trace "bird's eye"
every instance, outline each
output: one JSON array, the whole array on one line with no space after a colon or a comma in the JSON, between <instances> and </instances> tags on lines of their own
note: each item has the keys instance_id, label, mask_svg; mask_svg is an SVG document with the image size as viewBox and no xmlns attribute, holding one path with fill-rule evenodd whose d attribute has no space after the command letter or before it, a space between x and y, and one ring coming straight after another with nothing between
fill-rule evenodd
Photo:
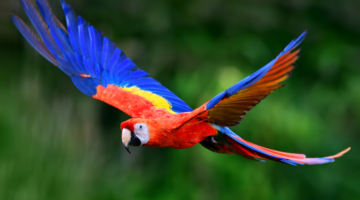
<instances>
[{"instance_id":1,"label":"bird's eye","mask_svg":"<svg viewBox=\"0 0 360 200\"><path fill-rule=\"evenodd\" d=\"M142 129L142 125L140 125L139 128Z\"/></svg>"}]
</instances>

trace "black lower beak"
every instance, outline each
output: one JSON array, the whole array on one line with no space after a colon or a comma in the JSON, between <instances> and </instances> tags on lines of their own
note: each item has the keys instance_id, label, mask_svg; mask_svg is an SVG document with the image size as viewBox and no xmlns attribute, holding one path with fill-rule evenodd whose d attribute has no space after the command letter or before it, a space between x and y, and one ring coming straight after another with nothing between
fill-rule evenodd
<instances>
[{"instance_id":1,"label":"black lower beak","mask_svg":"<svg viewBox=\"0 0 360 200\"><path fill-rule=\"evenodd\" d=\"M140 146L141 144L141 143L140 139L136 136L134 136L130 142L129 145L134 146Z\"/></svg>"},{"instance_id":2,"label":"black lower beak","mask_svg":"<svg viewBox=\"0 0 360 200\"><path fill-rule=\"evenodd\" d=\"M131 153L129 149L129 146L125 146L125 148L128 152L130 155Z\"/></svg>"},{"instance_id":3,"label":"black lower beak","mask_svg":"<svg viewBox=\"0 0 360 200\"><path fill-rule=\"evenodd\" d=\"M131 153L129 149L129 145L134 146L140 146L141 144L141 143L140 139L136 136L134 132L131 132L131 140L127 146L125 146L125 148L129 153L130 155Z\"/></svg>"}]
</instances>

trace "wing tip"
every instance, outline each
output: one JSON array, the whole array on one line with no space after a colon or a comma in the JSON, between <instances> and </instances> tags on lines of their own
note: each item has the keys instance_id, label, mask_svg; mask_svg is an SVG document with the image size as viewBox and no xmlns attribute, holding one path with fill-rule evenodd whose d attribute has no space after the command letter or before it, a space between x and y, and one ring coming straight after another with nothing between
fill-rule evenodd
<instances>
[{"instance_id":1,"label":"wing tip","mask_svg":"<svg viewBox=\"0 0 360 200\"><path fill-rule=\"evenodd\" d=\"M23 24L23 20L18 16L14 14L11 13L9 14L8 15L16 26L18 26L19 21L21 23L22 22Z\"/></svg>"},{"instance_id":2,"label":"wing tip","mask_svg":"<svg viewBox=\"0 0 360 200\"><path fill-rule=\"evenodd\" d=\"M14 14L10 13L9 16L13 21L14 19L15 18L20 18Z\"/></svg>"},{"instance_id":3,"label":"wing tip","mask_svg":"<svg viewBox=\"0 0 360 200\"><path fill-rule=\"evenodd\" d=\"M69 4L63 0L60 0L60 3L64 11L64 12L66 16L68 12L72 12L73 14L73 11Z\"/></svg>"},{"instance_id":4,"label":"wing tip","mask_svg":"<svg viewBox=\"0 0 360 200\"><path fill-rule=\"evenodd\" d=\"M307 34L307 30L304 31L295 39L290 42L278 56L277 58L278 58L284 54L291 51L299 46L305 38L306 34Z\"/></svg>"}]
</instances>

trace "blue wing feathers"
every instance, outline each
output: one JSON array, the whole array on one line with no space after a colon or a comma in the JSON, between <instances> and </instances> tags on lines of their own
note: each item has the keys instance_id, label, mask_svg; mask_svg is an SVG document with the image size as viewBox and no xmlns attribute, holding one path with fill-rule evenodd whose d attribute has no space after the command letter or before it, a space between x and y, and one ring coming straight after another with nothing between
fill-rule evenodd
<instances>
[{"instance_id":1,"label":"blue wing feathers","mask_svg":"<svg viewBox=\"0 0 360 200\"><path fill-rule=\"evenodd\" d=\"M73 75L71 74L75 74L75 73L70 66L69 63L62 58L58 56L56 56L57 61L60 63L59 68L61 68L61 70L62 70L69 76Z\"/></svg>"},{"instance_id":2,"label":"blue wing feathers","mask_svg":"<svg viewBox=\"0 0 360 200\"><path fill-rule=\"evenodd\" d=\"M44 43L47 48L52 54L59 53L60 53L60 51L52 39L47 30L48 25L44 22L40 15L29 0L20 0L21 3L24 9L30 20L34 26L37 31L40 35L43 40Z\"/></svg>"},{"instance_id":3,"label":"blue wing feathers","mask_svg":"<svg viewBox=\"0 0 360 200\"><path fill-rule=\"evenodd\" d=\"M96 39L96 63L100 63L101 61L101 53L103 52L101 52L103 40L103 36L102 36L101 32L100 32L95 29L96 30L95 34L96 33L95 35Z\"/></svg>"},{"instance_id":4,"label":"blue wing feathers","mask_svg":"<svg viewBox=\"0 0 360 200\"><path fill-rule=\"evenodd\" d=\"M67 32L65 31L67 30L63 30L63 29L59 27L57 28L59 32L64 40L65 44L66 42L66 46L67 46L69 51L72 50L72 49L69 37Z\"/></svg>"},{"instance_id":5,"label":"blue wing feathers","mask_svg":"<svg viewBox=\"0 0 360 200\"><path fill-rule=\"evenodd\" d=\"M102 79L101 85L105 87L107 87L107 85L113 82L112 75L108 73L108 70L104 70L102 74L102 78L101 81Z\"/></svg>"},{"instance_id":6,"label":"blue wing feathers","mask_svg":"<svg viewBox=\"0 0 360 200\"><path fill-rule=\"evenodd\" d=\"M47 1L42 0L38 0L36 1L39 8L40 12L49 26L49 28L54 39L57 38L58 40L58 42L55 41L55 42L59 47L61 50L66 51L70 50L70 46L67 42L66 37L62 34L57 25L58 20L57 19L53 14L52 10L50 7L50 6Z\"/></svg>"},{"instance_id":7,"label":"blue wing feathers","mask_svg":"<svg viewBox=\"0 0 360 200\"><path fill-rule=\"evenodd\" d=\"M138 68L133 61L126 57L123 51L115 46L115 44L89 24L81 17L76 15L68 4L61 0L61 4L65 14L67 31L54 15L47 0L36 0L40 13L35 8L29 0L20 0L23 7L30 20L41 37L41 40L35 36L27 26L17 16L11 16L16 26L31 45L42 55L52 63L57 66L65 73L70 76L75 85L80 91L89 96L96 94L96 85L102 85L105 87L109 84L125 87L135 86L163 97L171 103L175 112L187 112L192 110L188 105L154 79L150 78L148 73ZM82 77L85 75L91 77Z\"/></svg>"},{"instance_id":8,"label":"blue wing feathers","mask_svg":"<svg viewBox=\"0 0 360 200\"><path fill-rule=\"evenodd\" d=\"M61 1L61 4L63 8L66 20L68 33L70 42L72 47L74 51L79 52L80 52L78 37L78 34L77 19L75 14L70 7L63 1Z\"/></svg>"},{"instance_id":9,"label":"blue wing feathers","mask_svg":"<svg viewBox=\"0 0 360 200\"><path fill-rule=\"evenodd\" d=\"M106 69L106 62L107 56L109 45L109 39L107 37L103 37L103 43L101 57L100 61L101 65L105 68L103 69Z\"/></svg>"},{"instance_id":10,"label":"blue wing feathers","mask_svg":"<svg viewBox=\"0 0 360 200\"><path fill-rule=\"evenodd\" d=\"M152 79L146 79L149 75L145 72L138 69L134 63L129 59L125 55L121 50L115 47L115 44L105 37L92 26L87 24L81 17L77 17L70 7L64 1L60 1L66 17L68 35L59 25L57 18L53 16L50 6L46 0L37 0L40 11L46 22L46 24L32 4L27 0L20 0L27 14L44 42L40 43L23 22L16 17L12 17L15 24L32 46L51 62L56 65L67 74L76 75L87 74L94 78L100 80L102 85L113 84L124 86L134 85L162 96L171 102L175 108L178 104L179 109L185 112L191 110L186 104L167 89L162 90L152 86L157 85L161 86L158 82ZM292 41L275 59L265 66L228 89L210 100L206 107L209 109L216 105L219 101L225 97L229 97L237 92L254 84L267 73L281 55L297 47L303 41L306 31L296 39ZM79 90L84 91L84 85L77 83L76 87L83 87ZM84 83L90 84L88 87L92 88L90 81L84 81ZM72 79L79 82L86 79Z\"/></svg>"},{"instance_id":11,"label":"blue wing feathers","mask_svg":"<svg viewBox=\"0 0 360 200\"><path fill-rule=\"evenodd\" d=\"M83 74L81 67L79 65L78 60L77 62L75 54L70 52L65 52L67 53L64 53L66 58L69 63L69 65L68 66L72 68L72 70L76 73L73 73L77 75L79 74Z\"/></svg>"},{"instance_id":12,"label":"blue wing feathers","mask_svg":"<svg viewBox=\"0 0 360 200\"><path fill-rule=\"evenodd\" d=\"M298 38L294 40L286 47L285 48L280 56L289 51L295 48L305 39L305 36L307 32L308 31L304 31Z\"/></svg>"},{"instance_id":13,"label":"blue wing feathers","mask_svg":"<svg viewBox=\"0 0 360 200\"><path fill-rule=\"evenodd\" d=\"M19 18L15 16L11 16L12 19L14 23L19 30L28 42L44 57L53 64L57 66L59 65L58 61L56 59L48 50L45 46L43 42L38 38L37 38L27 25Z\"/></svg>"},{"instance_id":14,"label":"blue wing feathers","mask_svg":"<svg viewBox=\"0 0 360 200\"><path fill-rule=\"evenodd\" d=\"M103 67L97 63L95 63L95 72L96 76L94 77L101 77L103 72Z\"/></svg>"},{"instance_id":15,"label":"blue wing feathers","mask_svg":"<svg viewBox=\"0 0 360 200\"><path fill-rule=\"evenodd\" d=\"M115 65L119 60L121 57L120 55L122 52L120 49L116 48L115 49L107 65L107 69L111 72Z\"/></svg>"},{"instance_id":16,"label":"blue wing feathers","mask_svg":"<svg viewBox=\"0 0 360 200\"><path fill-rule=\"evenodd\" d=\"M111 72L111 73L115 75L120 76L126 72L130 71L131 70L132 70L137 67L135 63L133 63L133 61L131 59L127 58L125 59L121 62L119 62L116 66Z\"/></svg>"},{"instance_id":17,"label":"blue wing feathers","mask_svg":"<svg viewBox=\"0 0 360 200\"><path fill-rule=\"evenodd\" d=\"M226 92L226 96L229 97L234 94L241 90L246 88L252 85L262 78L271 68L275 63L277 59L275 59L273 60L265 66L258 70L256 72L242 80L233 86L227 89Z\"/></svg>"},{"instance_id":18,"label":"blue wing feathers","mask_svg":"<svg viewBox=\"0 0 360 200\"><path fill-rule=\"evenodd\" d=\"M211 109L225 97L229 97L241 90L245 89L249 87L261 79L271 68L281 56L297 47L303 40L306 34L306 30L296 39L290 42L278 56L273 60L266 65L247 77L237 83L223 92L211 99L206 106L207 109Z\"/></svg>"},{"instance_id":19,"label":"blue wing feathers","mask_svg":"<svg viewBox=\"0 0 360 200\"><path fill-rule=\"evenodd\" d=\"M58 46L61 52L62 51L66 51L65 48L64 44L60 41L60 39L56 33L55 32L56 28L55 30L51 27L49 27L49 30L51 34L53 39Z\"/></svg>"},{"instance_id":20,"label":"blue wing feathers","mask_svg":"<svg viewBox=\"0 0 360 200\"><path fill-rule=\"evenodd\" d=\"M110 67L108 66L114 52L115 48L115 44L112 42L106 37L104 37L103 42L102 52L101 57L101 63L104 68L104 69L108 69Z\"/></svg>"},{"instance_id":21,"label":"blue wing feathers","mask_svg":"<svg viewBox=\"0 0 360 200\"><path fill-rule=\"evenodd\" d=\"M89 78L85 77L76 76L72 75L71 78L75 86L82 92L86 95L91 97L92 95L96 94L96 86L98 86L94 84L93 78Z\"/></svg>"},{"instance_id":22,"label":"blue wing feathers","mask_svg":"<svg viewBox=\"0 0 360 200\"><path fill-rule=\"evenodd\" d=\"M48 0L37 0L40 14L35 8L29 0L20 0L23 7L30 20L39 34L41 39L34 35L27 25L19 18L15 16L11 16L14 23L19 30L29 43L43 56L52 63L57 66L65 73L70 76L75 86L86 95L91 97L97 93L96 87L101 84L105 87L109 84L116 85L122 87L130 87L135 86L163 97L171 103L173 111L178 113L183 112L191 112L192 110L189 106L157 81L152 78L144 70L139 70L133 61L128 58L120 49L116 48L115 44L90 25L81 17L77 17L70 7L63 0L61 3L65 14L67 26L67 31L54 15L47 1ZM303 32L299 37L288 44L280 54L272 61L251 75L211 99L206 106L208 110L213 107L225 97L229 97L239 91L252 85L262 78L270 69L275 63L279 57L295 48L301 43L305 36L306 32ZM234 133L229 128L216 126L214 125L219 131L238 143L243 147L259 155L293 165L303 164L295 160L285 159L265 152L244 142ZM321 163L332 162L333 158L317 158L317 161L306 161L309 163Z\"/></svg>"},{"instance_id":23,"label":"blue wing feathers","mask_svg":"<svg viewBox=\"0 0 360 200\"><path fill-rule=\"evenodd\" d=\"M81 51L82 55L86 57L89 57L87 47L86 35L87 36L89 35L87 31L87 27L85 26L86 22L79 16L78 19L78 24L79 44Z\"/></svg>"},{"instance_id":24,"label":"blue wing feathers","mask_svg":"<svg viewBox=\"0 0 360 200\"><path fill-rule=\"evenodd\" d=\"M105 62L106 69L110 69L111 68L110 64L115 52L116 48L115 44L111 41L109 39L109 46L108 44L107 54ZM118 57L118 55L115 55L115 57Z\"/></svg>"},{"instance_id":25,"label":"blue wing feathers","mask_svg":"<svg viewBox=\"0 0 360 200\"><path fill-rule=\"evenodd\" d=\"M151 85L158 86L160 85L160 83L156 81L156 82L152 80L155 80L150 77L146 77L144 78L132 80L127 81L128 83L132 85L141 86L142 89L147 88L147 86L153 86ZM162 87L161 85L160 87Z\"/></svg>"},{"instance_id":26,"label":"blue wing feathers","mask_svg":"<svg viewBox=\"0 0 360 200\"><path fill-rule=\"evenodd\" d=\"M60 70L62 70L66 75L71 76L71 73L70 73L61 66L58 66Z\"/></svg>"},{"instance_id":27,"label":"blue wing feathers","mask_svg":"<svg viewBox=\"0 0 360 200\"><path fill-rule=\"evenodd\" d=\"M88 72L83 61L84 57L84 56L79 53L75 52L75 57L78 64L79 70L81 73L86 72L84 73L88 74ZM72 55L74 55L73 53Z\"/></svg>"},{"instance_id":28,"label":"blue wing feathers","mask_svg":"<svg viewBox=\"0 0 360 200\"><path fill-rule=\"evenodd\" d=\"M88 73L91 77L97 77L95 73L95 64L88 58L86 58L84 62L86 69Z\"/></svg>"},{"instance_id":29,"label":"blue wing feathers","mask_svg":"<svg viewBox=\"0 0 360 200\"><path fill-rule=\"evenodd\" d=\"M89 36L90 41L89 44L90 48L89 46L89 56L92 60L92 61L96 63L97 61L97 43L96 30L93 26L89 25L91 26L88 26Z\"/></svg>"},{"instance_id":30,"label":"blue wing feathers","mask_svg":"<svg viewBox=\"0 0 360 200\"><path fill-rule=\"evenodd\" d=\"M146 72L142 70L137 70L133 72L128 74L122 74L124 75L120 76L120 80L121 79L124 81L135 79L141 79L141 78L149 76L150 75Z\"/></svg>"},{"instance_id":31,"label":"blue wing feathers","mask_svg":"<svg viewBox=\"0 0 360 200\"><path fill-rule=\"evenodd\" d=\"M224 91L220 93L213 98L207 103L206 108L208 109L212 108L225 97L226 93L225 91Z\"/></svg>"}]
</instances>

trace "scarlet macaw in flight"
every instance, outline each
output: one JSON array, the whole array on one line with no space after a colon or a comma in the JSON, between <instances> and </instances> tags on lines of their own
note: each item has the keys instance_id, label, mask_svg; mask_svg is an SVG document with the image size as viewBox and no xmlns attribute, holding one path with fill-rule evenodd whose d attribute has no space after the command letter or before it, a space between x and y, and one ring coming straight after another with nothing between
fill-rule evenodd
<instances>
[{"instance_id":1,"label":"scarlet macaw in flight","mask_svg":"<svg viewBox=\"0 0 360 200\"><path fill-rule=\"evenodd\" d=\"M285 85L280 83L288 78L299 56L299 50L295 50L305 37L305 32L292 42L272 61L257 71L216 96L195 110L191 109L187 104L144 71L139 69L115 44L89 24L81 16L76 16L68 4L61 0L61 4L66 16L67 30L60 22L53 13L47 0L36 0L40 14L29 0L20 0L23 8L40 36L39 39L19 17L12 15L12 19L18 29L27 40L41 55L68 75L79 90L89 96L109 104L121 110L133 118L121 123L122 141L129 153L129 145L136 146L168 147L180 149L191 147L199 143L206 148L217 153L237 154L255 160L267 159L295 165L328 163L347 152L349 148L333 156L321 158L306 158L304 154L286 153L266 148L246 141L231 131L228 127L238 125L245 116L247 112L273 91Z\"/></svg>"}]
</instances>

